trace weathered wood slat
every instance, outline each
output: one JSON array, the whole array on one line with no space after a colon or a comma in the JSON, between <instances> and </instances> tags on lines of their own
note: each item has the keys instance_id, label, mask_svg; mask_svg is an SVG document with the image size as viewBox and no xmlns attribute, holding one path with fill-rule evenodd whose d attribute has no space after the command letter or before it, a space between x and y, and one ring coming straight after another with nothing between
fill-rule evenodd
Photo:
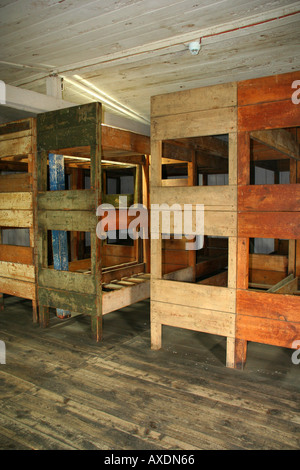
<instances>
[{"instance_id":1,"label":"weathered wood slat","mask_svg":"<svg viewBox=\"0 0 300 470\"><path fill-rule=\"evenodd\" d=\"M0 192L24 192L31 191L32 189L31 185L30 178L31 175L27 173L22 173L20 174L16 174L0 175Z\"/></svg>"},{"instance_id":2,"label":"weathered wood slat","mask_svg":"<svg viewBox=\"0 0 300 470\"><path fill-rule=\"evenodd\" d=\"M1 259L0 264L0 276L12 279L17 279L22 281L33 282L35 281L35 271L33 265L28 265L17 263L2 261Z\"/></svg>"},{"instance_id":3,"label":"weathered wood slat","mask_svg":"<svg viewBox=\"0 0 300 470\"><path fill-rule=\"evenodd\" d=\"M0 206L1 210L28 210L32 209L32 193L28 192L21 192L13 193L9 192L5 193L1 192L0 195Z\"/></svg>"},{"instance_id":4,"label":"weathered wood slat","mask_svg":"<svg viewBox=\"0 0 300 470\"><path fill-rule=\"evenodd\" d=\"M184 215L183 211L180 212L175 210L170 212L170 220L168 215L166 218L166 211L159 211L152 207L152 212L151 214L152 220L157 221L156 217L159 216L159 213L164 214L164 224L160 226L160 230L164 233L176 234L180 235L186 231L185 235L191 235L195 234L202 235L221 236L228 237L237 235L237 213L233 211L224 211L204 210L204 228L203 225L202 220L198 219L199 223L197 224L197 211L191 211L190 226L184 226ZM157 234L159 229L158 225L156 223L151 226L152 234ZM190 230L191 227L192 233Z\"/></svg>"},{"instance_id":5,"label":"weathered wood slat","mask_svg":"<svg viewBox=\"0 0 300 470\"><path fill-rule=\"evenodd\" d=\"M39 193L37 197L37 204L39 210L59 210L92 211L96 211L95 194L93 190L60 190L56 191L49 191L45 193Z\"/></svg>"},{"instance_id":6,"label":"weathered wood slat","mask_svg":"<svg viewBox=\"0 0 300 470\"><path fill-rule=\"evenodd\" d=\"M65 211L53 210L45 212L41 210L38 216L38 223L40 228L51 230L78 231L85 231L90 232L95 230L97 221L96 214L91 213L88 211Z\"/></svg>"},{"instance_id":7,"label":"weathered wood slat","mask_svg":"<svg viewBox=\"0 0 300 470\"><path fill-rule=\"evenodd\" d=\"M151 299L156 301L179 305L212 310L222 311L230 313L235 313L235 290L221 287L199 285L199 284L176 282L165 280L153 280L151 282Z\"/></svg>"},{"instance_id":8,"label":"weathered wood slat","mask_svg":"<svg viewBox=\"0 0 300 470\"><path fill-rule=\"evenodd\" d=\"M288 265L288 260L287 256L281 255L275 255L253 254L249 254L249 265L250 269L265 270L278 271L286 273Z\"/></svg>"},{"instance_id":9,"label":"weathered wood slat","mask_svg":"<svg viewBox=\"0 0 300 470\"><path fill-rule=\"evenodd\" d=\"M243 315L238 315L236 322L236 334L237 338L245 339L245 340L287 348L291 348L294 341L298 340L300 333L300 322L284 321L275 320L264 318L247 317Z\"/></svg>"},{"instance_id":10,"label":"weathered wood slat","mask_svg":"<svg viewBox=\"0 0 300 470\"><path fill-rule=\"evenodd\" d=\"M102 314L104 315L113 311L118 310L125 307L133 304L142 300L148 299L150 296L150 281L144 281L131 287L125 287L119 290L111 292L103 292L102 301ZM133 278L129 278L131 282Z\"/></svg>"},{"instance_id":11,"label":"weathered wood slat","mask_svg":"<svg viewBox=\"0 0 300 470\"><path fill-rule=\"evenodd\" d=\"M10 295L31 300L36 300L36 290L34 282L27 282L15 279L8 278L4 277L0 277L0 292Z\"/></svg>"},{"instance_id":12,"label":"weathered wood slat","mask_svg":"<svg viewBox=\"0 0 300 470\"><path fill-rule=\"evenodd\" d=\"M300 121L300 108L291 101L291 92L288 101L280 101L251 105L238 108L238 127L240 131L247 131L271 129L280 129L284 127L293 127L296 123Z\"/></svg>"},{"instance_id":13,"label":"weathered wood slat","mask_svg":"<svg viewBox=\"0 0 300 470\"><path fill-rule=\"evenodd\" d=\"M255 292L239 290L237 292L237 313L248 317L263 318L291 322L299 322L300 300L299 296L290 295Z\"/></svg>"},{"instance_id":14,"label":"weathered wood slat","mask_svg":"<svg viewBox=\"0 0 300 470\"><path fill-rule=\"evenodd\" d=\"M0 158L1 158L8 156L13 156L26 155L32 152L32 140L31 136L27 136L29 137L18 138L7 140L0 139Z\"/></svg>"},{"instance_id":15,"label":"weathered wood slat","mask_svg":"<svg viewBox=\"0 0 300 470\"><path fill-rule=\"evenodd\" d=\"M190 112L224 108L237 105L237 87L236 83L229 83L227 84L217 85L178 92L155 96L151 101L151 117L177 115L175 114Z\"/></svg>"},{"instance_id":16,"label":"weathered wood slat","mask_svg":"<svg viewBox=\"0 0 300 470\"><path fill-rule=\"evenodd\" d=\"M293 212L248 212L239 213L238 218L238 233L239 237L267 238L290 239L296 239L300 238L300 225L299 221Z\"/></svg>"},{"instance_id":17,"label":"weathered wood slat","mask_svg":"<svg viewBox=\"0 0 300 470\"><path fill-rule=\"evenodd\" d=\"M0 210L0 226L7 227L24 228L28 227L32 227L33 223L33 214L31 210Z\"/></svg>"},{"instance_id":18,"label":"weathered wood slat","mask_svg":"<svg viewBox=\"0 0 300 470\"><path fill-rule=\"evenodd\" d=\"M292 83L299 78L299 72L292 72L290 73L275 75L254 79L246 80L239 82L237 87L238 95L238 104L240 107L267 102L274 102L276 101L281 102L284 100L291 100L291 96L293 91L291 87Z\"/></svg>"},{"instance_id":19,"label":"weathered wood slat","mask_svg":"<svg viewBox=\"0 0 300 470\"><path fill-rule=\"evenodd\" d=\"M94 281L91 276L82 273L78 273L66 271L59 271L52 269L48 269L44 268L39 270L38 275L38 280L39 286L54 289L62 289L60 290L88 294L95 294L95 288Z\"/></svg>"},{"instance_id":20,"label":"weathered wood slat","mask_svg":"<svg viewBox=\"0 0 300 470\"><path fill-rule=\"evenodd\" d=\"M238 188L238 207L239 211L250 212L248 211L271 212L289 212L300 211L300 191L299 184L282 184L280 185L256 185L242 186Z\"/></svg>"},{"instance_id":21,"label":"weathered wood slat","mask_svg":"<svg viewBox=\"0 0 300 470\"><path fill-rule=\"evenodd\" d=\"M151 124L151 135L154 140L162 140L179 138L203 136L208 136L220 134L225 134L238 131L237 130L236 108L232 107L217 109L219 110L211 109L201 111L189 112L181 114L177 114L172 117L171 116L153 117Z\"/></svg>"},{"instance_id":22,"label":"weathered wood slat","mask_svg":"<svg viewBox=\"0 0 300 470\"><path fill-rule=\"evenodd\" d=\"M75 312L92 315L96 315L96 296L76 292L72 292L55 289L49 289L42 287L38 287L38 300L40 305Z\"/></svg>"},{"instance_id":23,"label":"weathered wood slat","mask_svg":"<svg viewBox=\"0 0 300 470\"><path fill-rule=\"evenodd\" d=\"M298 289L298 278L295 278L293 274L291 274L270 288L269 288L267 292L269 293L284 294L291 294L295 293Z\"/></svg>"},{"instance_id":24,"label":"weathered wood slat","mask_svg":"<svg viewBox=\"0 0 300 470\"><path fill-rule=\"evenodd\" d=\"M221 186L217 187L189 186L191 187L179 188L164 187L156 188L151 191L151 204L160 204L167 203L170 207L174 204L180 204L181 206L185 204L204 204L206 210L235 210L237 202L236 186Z\"/></svg>"},{"instance_id":25,"label":"weathered wood slat","mask_svg":"<svg viewBox=\"0 0 300 470\"><path fill-rule=\"evenodd\" d=\"M161 324L180 328L184 328L197 331L224 336L235 336L235 315L213 309L196 308L189 305L177 305L153 300L151 302L151 321Z\"/></svg>"}]
</instances>

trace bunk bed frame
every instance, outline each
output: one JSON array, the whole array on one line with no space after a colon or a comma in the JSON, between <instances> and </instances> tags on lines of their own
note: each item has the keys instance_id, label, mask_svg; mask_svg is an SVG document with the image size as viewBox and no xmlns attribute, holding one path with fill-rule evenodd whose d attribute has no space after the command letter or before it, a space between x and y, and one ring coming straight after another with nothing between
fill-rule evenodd
<instances>
[{"instance_id":1,"label":"bunk bed frame","mask_svg":"<svg viewBox=\"0 0 300 470\"><path fill-rule=\"evenodd\" d=\"M90 315L92 332L98 342L102 337L102 316L106 314L150 297L149 250L148 241L135 240L133 248L108 245L98 237L96 232L99 219L96 214L97 209L103 202L111 204L117 213L117 230L128 229L128 219L121 216L121 209L115 204L116 195L107 195L105 189L105 175L112 161L115 168L121 168L118 163L135 166L135 182L134 201L149 206L148 181L150 144L149 138L131 132L109 127L101 124L101 103L89 104L41 114L37 119L37 208L36 227L37 249L38 295L41 326L46 327L49 323L49 308L53 308ZM68 271L54 269L49 258L49 239L51 231L61 231L70 232L69 265ZM47 162L49 153L65 156L66 170L70 175L70 189L50 191L47 184ZM90 233L90 257L79 259L78 254L84 233ZM85 189L82 177L83 169L90 169L90 189Z\"/></svg>"},{"instance_id":2,"label":"bunk bed frame","mask_svg":"<svg viewBox=\"0 0 300 470\"><path fill-rule=\"evenodd\" d=\"M276 76L202 88L153 97L151 112L151 203L161 204L191 204L194 212L196 204L204 204L204 230L198 234L204 236L204 247L193 256L190 252L188 263L185 252L185 266L177 261L171 266L167 264L170 241L166 242L161 222L151 243L151 347L158 350L162 345L162 326L166 325L214 334L226 337L226 363L228 367L243 368L246 358L247 342L251 341L296 349L300 335L300 299L299 294L300 252L299 193L300 171L299 142L300 106L292 102L293 82L299 78L298 72ZM255 165L274 172L274 184L252 184ZM255 253L251 247L255 238L274 239L273 253ZM227 185L207 185L207 175L228 174ZM188 167L185 179L175 177L178 162L184 162ZM280 171L289 171L290 184L279 184ZM163 165L171 165L167 172L173 177L164 180ZM195 179L195 173L201 172L203 180L201 187ZM227 134L227 151L222 137ZM170 232L176 234L175 224ZM223 237L227 238L227 247L224 243Z\"/></svg>"},{"instance_id":3,"label":"bunk bed frame","mask_svg":"<svg viewBox=\"0 0 300 470\"><path fill-rule=\"evenodd\" d=\"M3 294L14 296L31 300L33 309L33 322L38 322L38 316L36 286L35 251L34 220L34 201L36 197L35 161L36 149L36 122L34 118L29 118L0 125L0 293L0 309L4 309L4 299ZM29 229L29 246L14 245L3 242L4 237L1 238L1 231L14 228L14 232L20 228ZM19 241L15 236L15 244Z\"/></svg>"}]
</instances>

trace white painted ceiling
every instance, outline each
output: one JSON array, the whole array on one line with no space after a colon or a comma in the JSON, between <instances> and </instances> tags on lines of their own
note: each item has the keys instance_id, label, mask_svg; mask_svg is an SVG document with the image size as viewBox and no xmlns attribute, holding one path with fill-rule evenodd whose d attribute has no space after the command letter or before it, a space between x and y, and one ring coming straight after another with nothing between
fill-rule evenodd
<instances>
[{"instance_id":1,"label":"white painted ceiling","mask_svg":"<svg viewBox=\"0 0 300 470\"><path fill-rule=\"evenodd\" d=\"M0 0L0 79L10 85L21 87L46 94L46 78L53 73L64 77L63 99L79 104L96 100L103 93L133 112L144 122L150 121L150 98L154 95L209 85L300 70L300 2L288 0L266 1L254 0L44 0ZM189 42L201 40L201 49L198 55L191 55L188 48ZM86 93L87 88L96 95Z\"/></svg>"}]
</instances>

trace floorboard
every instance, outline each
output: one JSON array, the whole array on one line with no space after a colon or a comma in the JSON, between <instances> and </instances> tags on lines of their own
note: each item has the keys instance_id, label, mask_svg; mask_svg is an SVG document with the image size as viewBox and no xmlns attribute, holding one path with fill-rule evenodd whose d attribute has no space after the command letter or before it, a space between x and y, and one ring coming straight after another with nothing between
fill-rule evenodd
<instances>
[{"instance_id":1,"label":"floorboard","mask_svg":"<svg viewBox=\"0 0 300 470\"><path fill-rule=\"evenodd\" d=\"M5 296L5 309L0 315L0 339L6 344L6 364L0 364L0 449L77 450L295 450L300 448L300 366L292 363L290 350L249 342L246 368L242 371L225 368L226 342L225 338L163 326L163 350L151 351L150 344L149 302L145 301L104 316L104 337L102 343L96 343L90 333L90 317L78 314L67 320L58 320L52 311L49 329L43 329L32 323L31 301Z\"/></svg>"}]
</instances>

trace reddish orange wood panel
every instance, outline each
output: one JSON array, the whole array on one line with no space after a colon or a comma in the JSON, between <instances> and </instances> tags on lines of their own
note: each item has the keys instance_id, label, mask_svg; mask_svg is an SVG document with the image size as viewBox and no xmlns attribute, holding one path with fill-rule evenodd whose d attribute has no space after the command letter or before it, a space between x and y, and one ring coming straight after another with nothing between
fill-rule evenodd
<instances>
[{"instance_id":1,"label":"reddish orange wood panel","mask_svg":"<svg viewBox=\"0 0 300 470\"><path fill-rule=\"evenodd\" d=\"M300 106L293 103L291 99L288 100L247 106L238 108L238 127L239 131L248 131L266 129L271 129L300 126Z\"/></svg>"},{"instance_id":2,"label":"reddish orange wood panel","mask_svg":"<svg viewBox=\"0 0 300 470\"><path fill-rule=\"evenodd\" d=\"M288 348L293 348L292 343L300 338L300 323L291 323L284 321L273 320L262 318L258 318L241 315L237 315L236 324L236 337L239 339L278 346Z\"/></svg>"},{"instance_id":3,"label":"reddish orange wood panel","mask_svg":"<svg viewBox=\"0 0 300 470\"><path fill-rule=\"evenodd\" d=\"M292 93L295 91L292 87L292 83L296 80L300 80L300 72L293 72L289 73L254 79L242 81L238 83L238 106L242 106L266 102L287 100L291 100Z\"/></svg>"},{"instance_id":4,"label":"reddish orange wood panel","mask_svg":"<svg viewBox=\"0 0 300 470\"><path fill-rule=\"evenodd\" d=\"M287 275L287 270L283 272L268 270L253 269L249 269L249 282L251 283L268 285L268 286L277 284L279 282L284 279Z\"/></svg>"},{"instance_id":5,"label":"reddish orange wood panel","mask_svg":"<svg viewBox=\"0 0 300 470\"><path fill-rule=\"evenodd\" d=\"M275 294L264 292L254 292L242 290L237 290L237 313L241 315L264 318L283 321L300 323L300 296L294 295Z\"/></svg>"},{"instance_id":6,"label":"reddish orange wood panel","mask_svg":"<svg viewBox=\"0 0 300 470\"><path fill-rule=\"evenodd\" d=\"M300 239L300 214L292 212L242 212L238 214L238 237L261 238L297 239Z\"/></svg>"},{"instance_id":7,"label":"reddish orange wood panel","mask_svg":"<svg viewBox=\"0 0 300 470\"><path fill-rule=\"evenodd\" d=\"M8 245L0 245L0 261L1 261L31 265L33 264L33 247L28 247Z\"/></svg>"},{"instance_id":8,"label":"reddish orange wood panel","mask_svg":"<svg viewBox=\"0 0 300 470\"><path fill-rule=\"evenodd\" d=\"M279 185L256 185L242 186L238 188L238 211L272 211L284 211L292 212L295 211L300 211L300 184L281 184Z\"/></svg>"}]
</instances>

